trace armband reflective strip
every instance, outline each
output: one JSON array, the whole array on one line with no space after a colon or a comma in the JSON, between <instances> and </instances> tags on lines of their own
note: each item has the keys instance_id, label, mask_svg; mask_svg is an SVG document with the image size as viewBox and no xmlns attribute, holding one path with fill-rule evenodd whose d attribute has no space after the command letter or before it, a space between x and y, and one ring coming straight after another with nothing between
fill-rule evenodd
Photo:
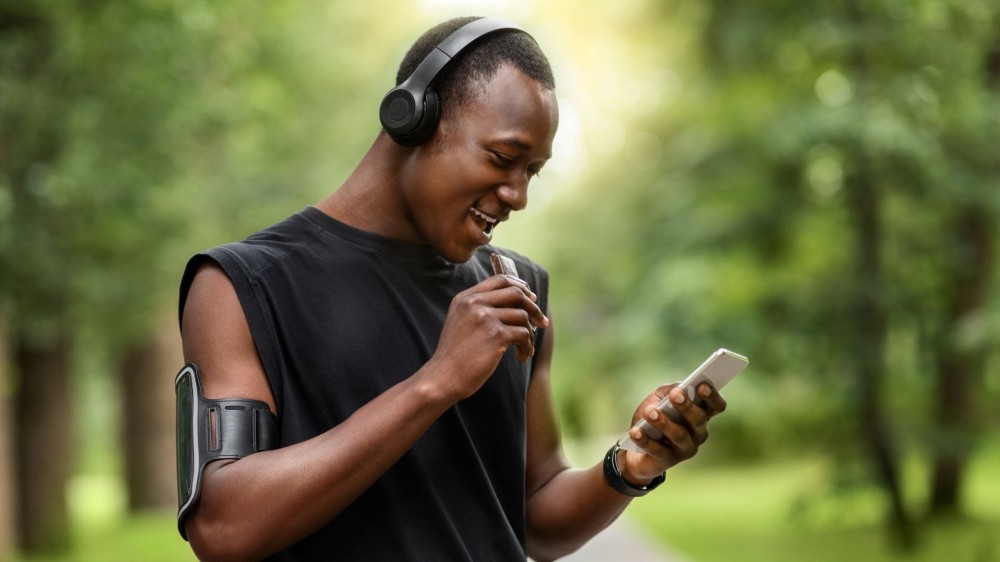
<instances>
[{"instance_id":1,"label":"armband reflective strip","mask_svg":"<svg viewBox=\"0 0 1000 562\"><path fill-rule=\"evenodd\" d=\"M184 524L184 519L195 505L200 496L201 478L205 466L212 461L222 459L238 459L257 452L276 448L278 443L277 419L264 401L245 399L207 399L203 396L199 370L195 364L189 362L178 374L175 380L178 495L178 528L182 537L187 540Z\"/></svg>"}]
</instances>

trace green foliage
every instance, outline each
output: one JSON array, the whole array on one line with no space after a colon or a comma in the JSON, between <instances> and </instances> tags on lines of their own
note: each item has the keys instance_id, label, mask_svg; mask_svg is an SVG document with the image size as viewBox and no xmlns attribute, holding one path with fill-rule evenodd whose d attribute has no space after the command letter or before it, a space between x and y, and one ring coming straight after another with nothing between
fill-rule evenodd
<instances>
[{"instance_id":1,"label":"green foliage","mask_svg":"<svg viewBox=\"0 0 1000 562\"><path fill-rule=\"evenodd\" d=\"M141 0L133 2L29 2L0 6L0 224L0 316L9 321L14 341L48 344L66 332L78 343L74 373L86 432L81 434L80 463L89 470L95 456L112 449L100 465L103 470L117 455L121 409L110 403L121 394L110 380L123 348L146 343L174 308L181 270L188 256L211 245L241 237L315 201L333 189L377 132L377 102L390 80L370 73L372 59L384 56L392 26L374 28L386 1L333 5L323 2L279 2ZM93 399L86 389L96 385L111 390ZM361 59L345 45L364 50L369 56ZM17 379L1 386L18 390ZM48 415L66 416L58 408Z\"/></svg>"},{"instance_id":2,"label":"green foliage","mask_svg":"<svg viewBox=\"0 0 1000 562\"><path fill-rule=\"evenodd\" d=\"M173 297L183 257L211 243L236 238L295 211L329 191L376 132L376 120L359 121L360 105L387 82L362 82L359 61L348 58L326 29L364 27L365 15L350 7L329 7L314 3L150 2L41 3L10 9L0 43L1 86L4 92L0 106L0 224L0 293L8 296L20 330L33 323L42 338L52 331L44 327L71 307L74 319L98 324L116 346L142 336L151 321ZM376 33L355 38L360 42L379 40Z\"/></svg>"},{"instance_id":3,"label":"green foliage","mask_svg":"<svg viewBox=\"0 0 1000 562\"><path fill-rule=\"evenodd\" d=\"M877 295L889 318L885 364L892 426L908 449L923 454L933 439L934 355L947 345L984 358L978 380L981 426L995 434L998 418L987 406L1000 398L998 283L990 276L987 306L953 324L946 319L961 276L980 262L959 234L970 207L998 222L1000 182L995 144L1000 135L1000 81L996 75L1000 10L989 0L844 1L640 1L611 6L549 3L537 13L554 16L538 36L556 64L561 97L592 95L599 125L573 129L573 117L589 116L587 103L565 104L562 136L579 134L582 151L573 162L553 162L532 189L532 215L515 247L549 267L557 345L554 385L564 429L572 436L619 433L638 400L658 384L681 378L715 348L726 346L751 357L751 368L728 389L730 411L714 423L709 455L755 460L791 448L852 449L856 428L852 338L858 323L850 304L864 287L853 266L856 232L848 202L860 174L869 174L882 198L882 291ZM17 334L45 341L68 319L88 346L86 389L115 350L146 338L155 319L174 306L181 267L190 254L216 243L237 239L325 196L341 182L377 132L376 109L405 47L398 39L424 25L412 3L220 0L42 1L0 7L0 306ZM636 74L575 75L579 67L614 67L617 60L632 60ZM874 532L802 534L818 541L876 541ZM847 471L839 483L855 490L869 485L864 471ZM713 514L689 524L711 539ZM748 494L734 510L775 498ZM83 414L114 429L104 412ZM577 169L577 176L550 171L559 164ZM986 441L979 433L966 433L959 443ZM775 474L763 472L753 488Z\"/></svg>"},{"instance_id":4,"label":"green foliage","mask_svg":"<svg viewBox=\"0 0 1000 562\"><path fill-rule=\"evenodd\" d=\"M887 357L889 383L907 382L906 396L926 405L911 389L920 376L930 376L927 364L935 339L958 337L991 357L996 326L980 316L964 319L969 331L956 334L942 316L957 272L972 265L954 240L955 219L968 204L997 217L996 139L1000 99L986 72L1000 17L995 7L986 2L858 3L720 2L662 9L659 34L665 37L697 29L686 65L673 62L671 53L661 52L662 67L677 73L684 92L672 108L629 126L632 137L659 145L660 163L648 168L619 166L633 142L600 165L569 202L551 212L553 229L598 235L554 238L550 252L563 352L573 355L571 387L597 385L628 397L618 405L617 420L626 415L643 388L681 377L715 347L726 346L751 356L750 381L738 389L770 404L766 409L744 406L745 396L733 395L733 413L747 424L739 435L754 435L755 415L809 414L786 397L831 403L828 413L840 411L850 398L851 336L858 324L849 304L862 287L852 264L856 235L845 197L863 166L875 178L886 203L882 219L885 292L877 296L891 315L892 342ZM778 396L766 390L786 387L785 379L797 380L811 392ZM849 424L815 423L830 438L850 432ZM567 429L586 431L570 415ZM586 406L561 404L572 412Z\"/></svg>"}]
</instances>

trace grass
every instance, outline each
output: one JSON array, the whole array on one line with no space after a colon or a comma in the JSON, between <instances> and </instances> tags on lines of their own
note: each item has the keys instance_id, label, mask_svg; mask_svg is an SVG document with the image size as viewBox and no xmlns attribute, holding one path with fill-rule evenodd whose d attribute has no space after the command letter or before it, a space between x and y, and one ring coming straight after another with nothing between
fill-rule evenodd
<instances>
[{"instance_id":1,"label":"grass","mask_svg":"<svg viewBox=\"0 0 1000 562\"><path fill-rule=\"evenodd\" d=\"M1000 561L1000 478L1000 449L980 454L970 475L965 518L918 524L918 545L907 553L895 548L882 522L885 504L877 490L862 488L834 493L826 463L816 458L800 458L754 464L705 467L695 460L672 471L661 491L634 503L626 515L653 538L669 544L693 562L775 562L808 560L814 562L898 562L987 562ZM920 505L921 483L926 482L926 471L915 458L907 463L905 478L910 505Z\"/></svg>"},{"instance_id":2,"label":"grass","mask_svg":"<svg viewBox=\"0 0 1000 562\"><path fill-rule=\"evenodd\" d=\"M197 562L188 544L181 539L175 528L175 515L171 513L157 513L130 517L118 520L115 524L96 528L82 521L74 531L74 547L71 551L59 554L25 556L15 558L13 562Z\"/></svg>"},{"instance_id":3,"label":"grass","mask_svg":"<svg viewBox=\"0 0 1000 562\"><path fill-rule=\"evenodd\" d=\"M197 562L188 544L181 538L176 529L176 514L172 511L129 516L124 515L124 495L121 482L110 476L78 476L71 481L68 493L72 530L73 548L69 552L16 557L13 562Z\"/></svg>"}]
</instances>

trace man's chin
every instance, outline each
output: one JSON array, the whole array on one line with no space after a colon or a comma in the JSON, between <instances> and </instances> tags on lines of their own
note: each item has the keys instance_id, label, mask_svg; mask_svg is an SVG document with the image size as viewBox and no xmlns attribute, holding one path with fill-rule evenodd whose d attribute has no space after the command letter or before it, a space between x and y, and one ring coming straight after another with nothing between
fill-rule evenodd
<instances>
[{"instance_id":1,"label":"man's chin","mask_svg":"<svg viewBox=\"0 0 1000 562\"><path fill-rule=\"evenodd\" d=\"M444 255L443 258L452 263L458 264L462 264L467 262L473 257L474 253L464 254L457 256L450 256Z\"/></svg>"},{"instance_id":2,"label":"man's chin","mask_svg":"<svg viewBox=\"0 0 1000 562\"><path fill-rule=\"evenodd\" d=\"M438 254L443 258L449 262L459 264L467 262L473 257L480 246L477 246L470 249L461 248L463 249L454 248L448 249L436 248Z\"/></svg>"}]
</instances>

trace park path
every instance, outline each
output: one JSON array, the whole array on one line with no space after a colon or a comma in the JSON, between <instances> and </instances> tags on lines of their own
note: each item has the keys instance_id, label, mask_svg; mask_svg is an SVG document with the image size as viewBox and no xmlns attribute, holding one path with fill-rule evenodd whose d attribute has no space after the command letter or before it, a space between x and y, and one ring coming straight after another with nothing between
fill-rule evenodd
<instances>
[{"instance_id":1,"label":"park path","mask_svg":"<svg viewBox=\"0 0 1000 562\"><path fill-rule=\"evenodd\" d=\"M686 558L659 544L643 534L624 514L608 528L594 538L578 551L566 557L560 559L560 562L691 562Z\"/></svg>"}]
</instances>

